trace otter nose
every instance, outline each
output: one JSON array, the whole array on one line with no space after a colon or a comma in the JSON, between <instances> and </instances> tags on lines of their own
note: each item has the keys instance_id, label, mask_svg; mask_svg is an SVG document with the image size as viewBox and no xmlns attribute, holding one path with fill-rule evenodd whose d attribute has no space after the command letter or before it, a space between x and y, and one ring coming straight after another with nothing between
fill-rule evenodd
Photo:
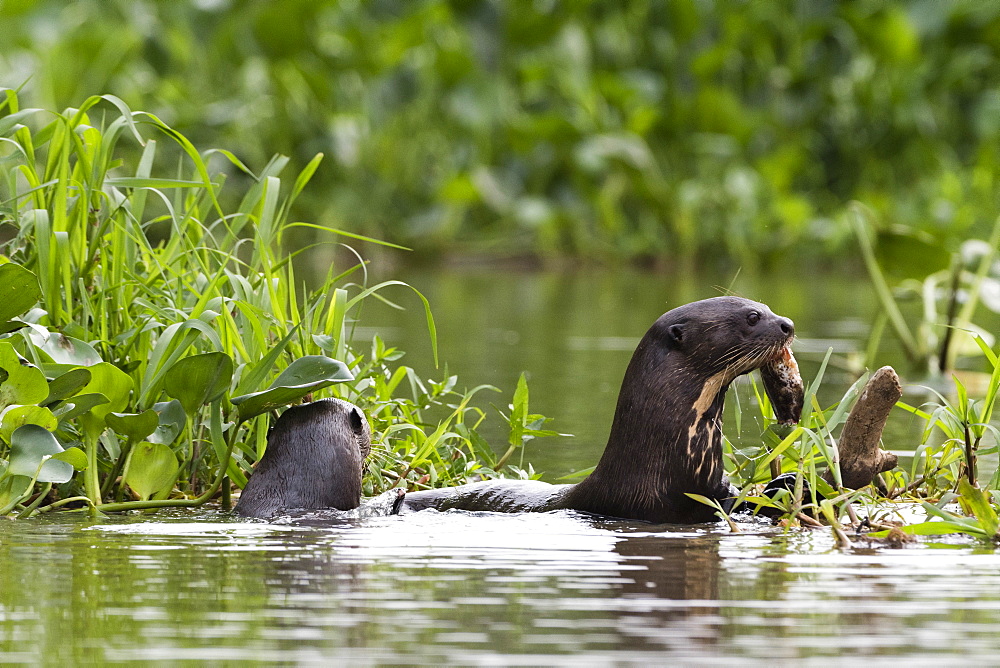
<instances>
[{"instance_id":1,"label":"otter nose","mask_svg":"<svg viewBox=\"0 0 1000 668\"><path fill-rule=\"evenodd\" d=\"M794 334L794 325L793 321L787 318L782 317L779 321L779 326L781 330L786 336L790 336Z\"/></svg>"}]
</instances>

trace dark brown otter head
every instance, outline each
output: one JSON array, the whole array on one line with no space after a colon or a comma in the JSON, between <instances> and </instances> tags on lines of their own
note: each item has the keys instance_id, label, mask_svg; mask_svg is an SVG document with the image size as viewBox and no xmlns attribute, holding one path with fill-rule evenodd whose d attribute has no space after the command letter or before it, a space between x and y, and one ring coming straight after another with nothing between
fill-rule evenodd
<instances>
[{"instance_id":1,"label":"dark brown otter head","mask_svg":"<svg viewBox=\"0 0 1000 668\"><path fill-rule=\"evenodd\" d=\"M288 408L269 431L267 447L242 493L235 509L241 515L252 517L271 517L285 510L334 508L340 510L349 510L359 506L361 495L361 474L364 461L371 449L371 431L365 416L357 406L339 399L326 399Z\"/></svg>"},{"instance_id":2,"label":"dark brown otter head","mask_svg":"<svg viewBox=\"0 0 1000 668\"><path fill-rule=\"evenodd\" d=\"M729 491L723 474L721 420L725 392L736 377L776 361L788 347L795 333L792 321L773 313L766 305L743 298L726 296L702 300L678 307L659 317L640 342L626 370L606 451L594 473L572 491L573 507L609 515L668 522L698 517L698 504L684 495L689 492L722 499ZM705 507L706 520L711 518L711 510Z\"/></svg>"},{"instance_id":3,"label":"dark brown otter head","mask_svg":"<svg viewBox=\"0 0 1000 668\"><path fill-rule=\"evenodd\" d=\"M727 383L737 376L758 368L777 357L785 347L789 345L794 335L794 324L790 319L776 315L765 304L738 297L727 296L707 299L680 306L662 315L648 331L639 348L646 346L652 354L682 356L684 371L710 377L723 372Z\"/></svg>"}]
</instances>

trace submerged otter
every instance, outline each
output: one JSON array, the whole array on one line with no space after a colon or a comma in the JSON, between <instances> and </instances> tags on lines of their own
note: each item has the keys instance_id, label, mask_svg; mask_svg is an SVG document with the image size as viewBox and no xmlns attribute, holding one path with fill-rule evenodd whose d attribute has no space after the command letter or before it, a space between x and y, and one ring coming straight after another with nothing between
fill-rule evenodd
<instances>
[{"instance_id":1,"label":"submerged otter","mask_svg":"<svg viewBox=\"0 0 1000 668\"><path fill-rule=\"evenodd\" d=\"M773 314L766 305L738 297L718 297L683 305L662 315L642 338L625 372L608 443L600 462L591 475L576 485L554 485L538 481L494 480L455 487L406 493L404 510L457 509L503 512L538 512L567 508L608 516L662 523L689 523L715 520L714 510L685 496L692 492L727 503L735 493L723 472L721 418L725 394L733 379L760 367L765 388L781 422L797 422L802 406L802 384L788 347L794 335L793 321ZM282 477L299 490L310 484L325 489L342 484L351 489L350 500L358 499L360 467L353 466L334 472L317 460L294 455L303 449L283 441L308 435L311 442L319 428L314 424L291 424L279 437L269 437L268 459L272 442L279 444L271 465L282 459ZM251 516L247 510L264 506L252 484L247 486L237 510ZM343 431L344 426L331 426L323 431ZM259 466L250 483L262 474Z\"/></svg>"},{"instance_id":2,"label":"submerged otter","mask_svg":"<svg viewBox=\"0 0 1000 668\"><path fill-rule=\"evenodd\" d=\"M289 509L325 509L350 510L358 507L361 500L361 481L364 460L371 450L371 431L363 412L351 403L337 399L326 399L288 408L269 432L267 447L243 491L235 508L238 514L251 517L270 517Z\"/></svg>"}]
</instances>

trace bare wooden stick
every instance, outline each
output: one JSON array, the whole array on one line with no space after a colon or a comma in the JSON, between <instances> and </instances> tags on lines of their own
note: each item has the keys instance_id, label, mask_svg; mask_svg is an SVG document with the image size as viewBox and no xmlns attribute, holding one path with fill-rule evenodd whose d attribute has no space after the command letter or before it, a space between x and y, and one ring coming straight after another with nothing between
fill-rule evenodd
<instances>
[{"instance_id":1,"label":"bare wooden stick","mask_svg":"<svg viewBox=\"0 0 1000 668\"><path fill-rule=\"evenodd\" d=\"M878 474L896 467L898 459L896 455L880 449L880 440L889 412L903 394L898 375L891 366L885 366L875 372L866 385L846 421L838 447L842 482L844 487L858 489L873 482ZM824 476L827 481L833 483L833 474L828 470Z\"/></svg>"}]
</instances>

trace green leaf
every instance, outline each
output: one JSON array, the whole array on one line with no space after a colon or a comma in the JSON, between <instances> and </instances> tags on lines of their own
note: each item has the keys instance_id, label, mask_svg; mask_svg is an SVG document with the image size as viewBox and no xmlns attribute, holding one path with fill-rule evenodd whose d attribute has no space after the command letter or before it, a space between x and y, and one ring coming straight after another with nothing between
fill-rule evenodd
<instances>
[{"instance_id":1,"label":"green leaf","mask_svg":"<svg viewBox=\"0 0 1000 668\"><path fill-rule=\"evenodd\" d=\"M970 485L967 479L963 478L959 483L958 489L962 500L968 505L972 512L979 521L985 533L990 536L996 535L1000 526L1000 521L996 512L990 502L988 495L981 490Z\"/></svg>"},{"instance_id":2,"label":"green leaf","mask_svg":"<svg viewBox=\"0 0 1000 668\"><path fill-rule=\"evenodd\" d=\"M980 537L984 536L981 531L966 525L954 522L935 520L901 527L900 529L905 533L913 535L943 535L959 533ZM880 538L886 538L889 534L891 530L886 530L867 534L873 537Z\"/></svg>"},{"instance_id":3,"label":"green leaf","mask_svg":"<svg viewBox=\"0 0 1000 668\"><path fill-rule=\"evenodd\" d=\"M219 352L212 352L184 358L173 364L164 376L164 390L170 396L180 401L187 415L193 417L201 406L221 397L228 389L232 381L234 366L232 358L227 354Z\"/></svg>"},{"instance_id":4,"label":"green leaf","mask_svg":"<svg viewBox=\"0 0 1000 668\"><path fill-rule=\"evenodd\" d=\"M50 406L76 394L91 381L92 376L89 370L81 367L70 370L58 376L48 383L48 395L40 404L44 406Z\"/></svg>"},{"instance_id":5,"label":"green leaf","mask_svg":"<svg viewBox=\"0 0 1000 668\"><path fill-rule=\"evenodd\" d=\"M0 324L28 311L41 297L41 291L36 277L32 272L17 264L12 263L0 264Z\"/></svg>"},{"instance_id":6,"label":"green leaf","mask_svg":"<svg viewBox=\"0 0 1000 668\"><path fill-rule=\"evenodd\" d=\"M69 463L76 471L84 470L87 466L87 460L86 453L81 449L77 447L70 447L62 452L52 455L53 459Z\"/></svg>"},{"instance_id":7,"label":"green leaf","mask_svg":"<svg viewBox=\"0 0 1000 668\"><path fill-rule=\"evenodd\" d=\"M167 445L143 442L136 445L131 452L124 479L127 485L134 490L141 500L146 500L153 495L173 484L176 478L179 468L177 460L173 452Z\"/></svg>"},{"instance_id":8,"label":"green leaf","mask_svg":"<svg viewBox=\"0 0 1000 668\"><path fill-rule=\"evenodd\" d=\"M68 421L88 412L96 406L109 403L109 399L101 393L88 393L86 394L79 394L66 401L65 406L69 408L63 412L59 412L57 416L60 421Z\"/></svg>"},{"instance_id":9,"label":"green leaf","mask_svg":"<svg viewBox=\"0 0 1000 668\"><path fill-rule=\"evenodd\" d=\"M129 413L118 413L112 412L107 415L105 419L107 426L133 443L141 441L150 436L157 428L159 424L159 416L155 410L148 409L140 413L135 414Z\"/></svg>"},{"instance_id":10,"label":"green leaf","mask_svg":"<svg viewBox=\"0 0 1000 668\"><path fill-rule=\"evenodd\" d=\"M33 333L31 337L36 346L52 358L53 362L60 365L83 366L91 366L101 363L102 359L97 351L89 344L81 340L55 332L46 336Z\"/></svg>"},{"instance_id":11,"label":"green leaf","mask_svg":"<svg viewBox=\"0 0 1000 668\"><path fill-rule=\"evenodd\" d=\"M0 477L0 513L4 508L8 512L19 500L25 496L31 483L31 478L19 475L4 475Z\"/></svg>"},{"instance_id":12,"label":"green leaf","mask_svg":"<svg viewBox=\"0 0 1000 668\"><path fill-rule=\"evenodd\" d=\"M0 376L0 410L10 405L16 404L21 405L36 404L45 399L49 392L47 383L43 373L33 366L22 363L12 344L7 341L0 341Z\"/></svg>"},{"instance_id":13,"label":"green leaf","mask_svg":"<svg viewBox=\"0 0 1000 668\"><path fill-rule=\"evenodd\" d=\"M58 425L58 420L49 409L38 406L29 405L11 407L5 411L0 418L0 440L10 443L13 432L20 427L29 424L38 425L50 431L55 430Z\"/></svg>"},{"instance_id":14,"label":"green leaf","mask_svg":"<svg viewBox=\"0 0 1000 668\"><path fill-rule=\"evenodd\" d=\"M176 399L168 402L157 402L152 409L158 416L158 425L148 438L149 442L169 445L174 441L183 429L186 421L186 415L180 402Z\"/></svg>"},{"instance_id":15,"label":"green leaf","mask_svg":"<svg viewBox=\"0 0 1000 668\"><path fill-rule=\"evenodd\" d=\"M510 427L509 442L512 447L519 447L523 444L528 410L529 392L525 374L522 372L519 377L512 401L512 410L510 418Z\"/></svg>"},{"instance_id":16,"label":"green leaf","mask_svg":"<svg viewBox=\"0 0 1000 668\"><path fill-rule=\"evenodd\" d=\"M30 478L34 476L45 456L61 453L63 449L53 434L42 427L29 424L19 428L12 434L10 457L8 472L14 475L22 475ZM65 483L73 477L73 466L66 462L49 458L42 466L37 478L39 482Z\"/></svg>"},{"instance_id":17,"label":"green leaf","mask_svg":"<svg viewBox=\"0 0 1000 668\"><path fill-rule=\"evenodd\" d=\"M204 187L204 183L197 181L181 180L177 179L161 178L123 177L110 177L104 180L105 185L108 185L125 188L154 188L158 189L167 188L199 188Z\"/></svg>"},{"instance_id":18,"label":"green leaf","mask_svg":"<svg viewBox=\"0 0 1000 668\"><path fill-rule=\"evenodd\" d=\"M80 421L85 430L95 435L104 429L105 417L111 412L120 412L126 406L133 384L132 379L126 374L110 363L103 362L96 365L88 367L92 375L92 380L83 388L86 393L101 393L109 400L105 403L94 405L89 412L80 415Z\"/></svg>"},{"instance_id":19,"label":"green leaf","mask_svg":"<svg viewBox=\"0 0 1000 668\"><path fill-rule=\"evenodd\" d=\"M244 421L262 413L287 405L301 398L311 392L336 383L353 380L353 375L344 363L324 356L306 356L295 360L266 390L232 398L230 402L238 407L240 421Z\"/></svg>"},{"instance_id":20,"label":"green leaf","mask_svg":"<svg viewBox=\"0 0 1000 668\"><path fill-rule=\"evenodd\" d=\"M281 341L253 366L244 369L237 387L234 391L242 395L256 390L267 376L277 360L298 330L298 324L283 337Z\"/></svg>"}]
</instances>

